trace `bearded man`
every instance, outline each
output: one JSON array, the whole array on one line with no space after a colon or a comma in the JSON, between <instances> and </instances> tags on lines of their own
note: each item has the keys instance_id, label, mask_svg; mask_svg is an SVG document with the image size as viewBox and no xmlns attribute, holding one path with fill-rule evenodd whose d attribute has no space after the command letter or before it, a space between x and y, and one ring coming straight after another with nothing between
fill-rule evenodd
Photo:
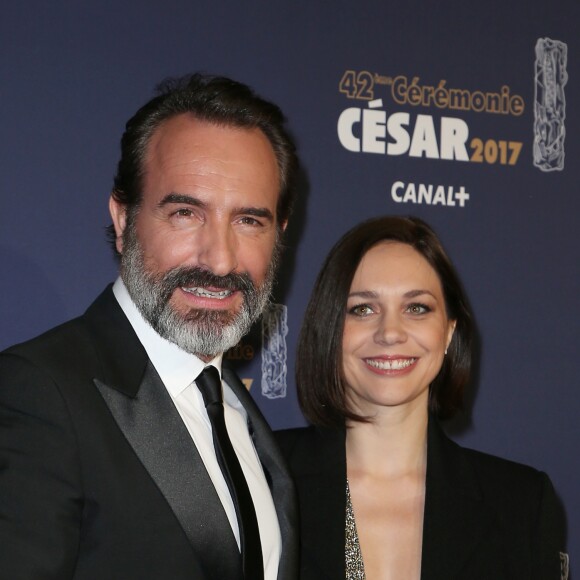
<instances>
[{"instance_id":1,"label":"bearded man","mask_svg":"<svg viewBox=\"0 0 580 580\"><path fill-rule=\"evenodd\" d=\"M121 143L121 156L109 205L112 218L111 239L120 262L120 278L100 295L83 316L0 354L0 577L15 580L48 579L166 579L289 580L297 577L297 535L294 488L265 420L235 374L222 367L222 355L245 335L269 299L282 235L291 210L296 162L294 146L284 128L284 118L278 107L256 96L249 87L222 77L195 75L169 82L128 121Z\"/></svg>"}]
</instances>

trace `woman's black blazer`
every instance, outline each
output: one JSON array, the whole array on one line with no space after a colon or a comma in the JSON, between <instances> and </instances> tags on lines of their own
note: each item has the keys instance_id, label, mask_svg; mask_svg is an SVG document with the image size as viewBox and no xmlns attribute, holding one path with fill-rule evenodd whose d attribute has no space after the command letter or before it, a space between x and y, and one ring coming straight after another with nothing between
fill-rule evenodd
<instances>
[{"instance_id":1,"label":"woman's black blazer","mask_svg":"<svg viewBox=\"0 0 580 580\"><path fill-rule=\"evenodd\" d=\"M428 429L428 449L421 580L559 580L564 577L561 568L561 552L565 551L563 513L547 475L532 468L472 450L465 449L448 439L432 417ZM345 431L309 427L276 432L276 436L289 463L298 487L301 522L301 580L341 580L345 578L345 496L346 476Z\"/></svg>"}]
</instances>

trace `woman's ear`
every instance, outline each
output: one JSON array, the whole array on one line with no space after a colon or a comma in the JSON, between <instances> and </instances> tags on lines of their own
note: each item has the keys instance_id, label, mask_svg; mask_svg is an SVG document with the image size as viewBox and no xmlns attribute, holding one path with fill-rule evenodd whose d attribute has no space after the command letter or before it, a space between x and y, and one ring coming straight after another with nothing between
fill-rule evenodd
<instances>
[{"instance_id":1,"label":"woman's ear","mask_svg":"<svg viewBox=\"0 0 580 580\"><path fill-rule=\"evenodd\" d=\"M456 320L451 320L449 322L447 334L447 340L445 350L445 354L447 354L447 351L452 340L456 326Z\"/></svg>"}]
</instances>

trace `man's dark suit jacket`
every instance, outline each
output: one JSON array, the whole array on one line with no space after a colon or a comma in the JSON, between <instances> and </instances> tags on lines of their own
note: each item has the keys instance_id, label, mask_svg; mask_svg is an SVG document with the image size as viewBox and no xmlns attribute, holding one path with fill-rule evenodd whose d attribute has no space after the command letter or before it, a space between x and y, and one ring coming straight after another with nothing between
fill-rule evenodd
<instances>
[{"instance_id":1,"label":"man's dark suit jacket","mask_svg":"<svg viewBox=\"0 0 580 580\"><path fill-rule=\"evenodd\" d=\"M528 467L478 452L461 448L445 436L434 419L430 419L428 433L428 451L421 579L426 580L560 580L560 551L564 551L562 515L549 479L546 475ZM345 544L346 476L345 431L311 427L277 432L278 441L290 464L298 489L301 520L301 580L334 580L345 577Z\"/></svg>"},{"instance_id":2,"label":"man's dark suit jacket","mask_svg":"<svg viewBox=\"0 0 580 580\"><path fill-rule=\"evenodd\" d=\"M84 315L26 343L11 348L0 355L0 578L8 580L148 580L242 580L241 558L225 512L187 430L128 321L108 287ZM297 514L294 490L283 459L266 422L239 379L224 368L224 377L247 410L250 431L273 495L282 534L283 549L278 578L284 580L296 579L298 563Z\"/></svg>"}]
</instances>

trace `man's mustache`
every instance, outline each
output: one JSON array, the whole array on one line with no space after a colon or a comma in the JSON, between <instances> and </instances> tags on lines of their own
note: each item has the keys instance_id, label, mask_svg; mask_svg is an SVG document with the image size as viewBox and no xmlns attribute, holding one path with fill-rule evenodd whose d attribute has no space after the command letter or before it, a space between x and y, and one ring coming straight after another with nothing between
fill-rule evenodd
<instances>
[{"instance_id":1,"label":"man's mustache","mask_svg":"<svg viewBox=\"0 0 580 580\"><path fill-rule=\"evenodd\" d=\"M247 273L232 273L222 276L218 276L209 270L198 267L185 267L181 266L168 271L163 276L161 281L165 300L169 300L174 290L180 287L212 287L234 291L240 291L246 296L256 291L255 285Z\"/></svg>"}]
</instances>

